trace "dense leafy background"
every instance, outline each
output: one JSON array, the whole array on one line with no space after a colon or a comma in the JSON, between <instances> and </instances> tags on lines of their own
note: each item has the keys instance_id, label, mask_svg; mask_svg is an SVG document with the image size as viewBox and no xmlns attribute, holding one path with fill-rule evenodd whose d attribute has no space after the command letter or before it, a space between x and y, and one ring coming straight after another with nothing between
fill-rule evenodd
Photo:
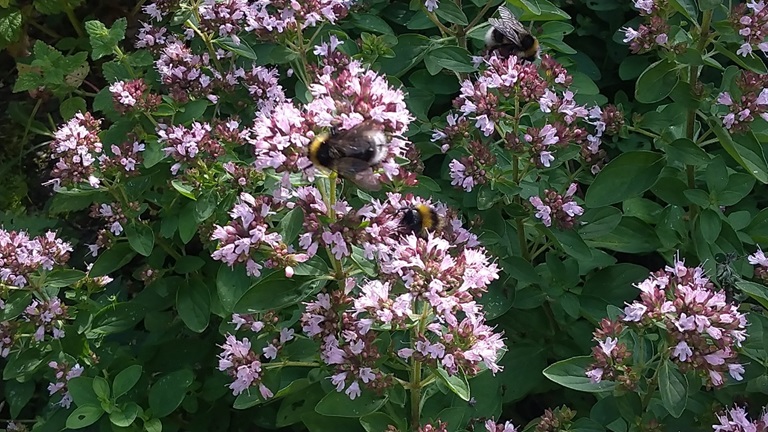
<instances>
[{"instance_id":1,"label":"dense leafy background","mask_svg":"<svg viewBox=\"0 0 768 432\"><path fill-rule=\"evenodd\" d=\"M418 187L403 190L453 206L494 256L503 272L481 301L491 324L504 331L508 350L499 362L505 369L494 376L487 372L467 381L445 379L433 388L422 409L422 422L446 421L453 431L492 417L524 426L548 409L565 405L578 412L574 424L552 430L710 430L718 409L747 401L754 414L768 402L764 307L768 305L768 292L746 260L768 236L766 202L768 122L758 117L741 133L722 127L723 108L714 102L722 90L737 94L737 77L744 69L765 76L763 55L737 56L740 39L728 21L732 2L705 0L667 0L674 47L632 55L620 29L643 22L631 2L608 0L512 0L508 2L539 38L543 50L568 69L578 104L620 107L625 124L601 143L608 162L596 176L579 166L578 148L565 149L552 169L531 166L524 176L499 174L514 181L490 182L468 192L452 187L448 164L467 150L459 145L446 154L430 139L434 129L442 129L463 81L476 73L470 57L483 51L484 22L499 3L442 1L432 17L451 29L474 29L455 38L442 35L420 1L367 1L339 23L322 27L315 43L333 33L346 41L344 51L361 59L407 93L406 102L415 119L407 135L419 150L425 168ZM317 290L314 270L303 268L292 281L281 277L253 279L210 258L212 225L224 223L237 194L220 184L194 185L169 177L170 162L153 142L144 157L142 176L122 183L128 198L152 202L152 217L138 222L145 208L130 214L121 240L99 255L89 277L108 275L116 280L102 290L83 284L62 291L79 312L68 339L41 352L28 348L0 361L3 368L1 419L26 419L38 430L89 427L93 430L353 430L382 431L398 413L381 409L382 401L367 394L352 404L318 375L301 368L285 368L272 384L283 390L273 403L230 395L227 377L214 367L232 311L282 309L286 323L298 322L298 304ZM6 230L26 230L36 236L51 228L76 247L68 266L84 271L93 258L86 255L103 223L88 216L88 206L108 199L87 188L55 194L44 183L54 165L46 151L56 128L80 110L105 116L103 142L119 143L131 129L153 129L146 118L123 119L113 108L107 86L140 70L148 81L157 80L150 53L132 46L144 16L140 4L58 0L0 1L0 45L3 64L17 64L0 72L1 160L0 221ZM639 295L634 285L670 262L677 250L689 266L702 265L719 287L728 289L748 313L750 338L742 353L747 369L745 379L712 391L666 362L654 367L658 388L643 383L636 392L590 383L584 373L591 363L592 333L602 318L620 313L619 309ZM299 75L286 73L297 61L296 52L243 33L241 46L219 37L214 42L244 63L279 66L282 86L298 101L307 102L307 90ZM562 195L572 181L580 184L576 198L585 210L574 230L546 227L537 220L528 199L552 188ZM69 411L50 403L46 387L53 374L44 364L53 359L72 362L90 357L91 350L99 352L87 375L68 385L75 402ZM162 103L155 114L178 125L213 117L214 105L200 98L187 103ZM16 318L32 297L3 289L3 319ZM41 282L52 290L72 286L83 274L63 271ZM253 105L222 107L221 117L238 112L245 123L253 119ZM295 359L315 354L314 346L296 346ZM148 266L160 272L146 285L140 278ZM699 27L705 19L713 23L703 42ZM387 403L404 406L405 390ZM171 25L182 25L187 17L181 14ZM636 346L656 342L640 338ZM531 115L531 126L543 120Z\"/></svg>"}]
</instances>

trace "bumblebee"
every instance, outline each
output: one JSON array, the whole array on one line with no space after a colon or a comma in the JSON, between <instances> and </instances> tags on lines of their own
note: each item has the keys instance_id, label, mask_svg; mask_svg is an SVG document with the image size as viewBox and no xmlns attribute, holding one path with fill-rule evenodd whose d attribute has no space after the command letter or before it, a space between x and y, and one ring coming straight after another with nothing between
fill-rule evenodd
<instances>
[{"instance_id":1,"label":"bumblebee","mask_svg":"<svg viewBox=\"0 0 768 432\"><path fill-rule=\"evenodd\" d=\"M488 22L492 24L485 36L485 43L489 54L496 52L498 56L505 58L514 55L524 60L533 61L538 57L539 51L539 42L519 21L508 8L502 5L498 10L500 19L489 18Z\"/></svg>"},{"instance_id":2,"label":"bumblebee","mask_svg":"<svg viewBox=\"0 0 768 432\"><path fill-rule=\"evenodd\" d=\"M403 233L409 234L413 233L418 235L422 235L429 230L435 230L441 226L442 221L435 209L427 205L421 204L417 204L410 208L403 209L403 215L400 222Z\"/></svg>"},{"instance_id":3,"label":"bumblebee","mask_svg":"<svg viewBox=\"0 0 768 432\"><path fill-rule=\"evenodd\" d=\"M344 131L333 130L318 134L309 146L308 157L313 164L336 172L342 177L352 181L362 188L370 190L380 190L380 185L372 169L383 161L387 155L389 138L383 130L383 125L371 120L367 120L352 128Z\"/></svg>"}]
</instances>

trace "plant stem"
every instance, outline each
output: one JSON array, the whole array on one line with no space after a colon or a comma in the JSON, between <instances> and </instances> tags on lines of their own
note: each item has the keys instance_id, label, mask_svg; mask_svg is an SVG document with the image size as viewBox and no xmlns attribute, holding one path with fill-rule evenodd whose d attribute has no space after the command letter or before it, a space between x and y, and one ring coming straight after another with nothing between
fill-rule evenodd
<instances>
[{"instance_id":1,"label":"plant stem","mask_svg":"<svg viewBox=\"0 0 768 432\"><path fill-rule=\"evenodd\" d=\"M29 19L24 21L42 32L51 37L58 40L62 38L63 37L54 31L38 23L33 19Z\"/></svg>"},{"instance_id":2,"label":"plant stem","mask_svg":"<svg viewBox=\"0 0 768 432\"><path fill-rule=\"evenodd\" d=\"M702 52L706 47L708 41L711 22L713 14L713 10L706 10L703 14L697 46L697 51ZM688 111L686 123L686 137L694 142L696 112L695 108ZM691 65L689 71L688 83L690 87L690 91L693 92L700 72L699 66ZM691 165L686 165L686 174L688 186L691 190L695 188L695 167ZM698 212L698 205L692 204L689 209L689 221L693 222Z\"/></svg>"},{"instance_id":3,"label":"plant stem","mask_svg":"<svg viewBox=\"0 0 768 432\"><path fill-rule=\"evenodd\" d=\"M488 1L479 12L476 16L469 24L467 27L467 32L471 31L484 16L491 6L493 2L489 1Z\"/></svg>"},{"instance_id":4,"label":"plant stem","mask_svg":"<svg viewBox=\"0 0 768 432\"><path fill-rule=\"evenodd\" d=\"M65 8L65 12L69 20L78 36L79 37L85 37L85 32L84 32L80 22L74 13L74 10L68 6Z\"/></svg>"},{"instance_id":5,"label":"plant stem","mask_svg":"<svg viewBox=\"0 0 768 432\"><path fill-rule=\"evenodd\" d=\"M441 23L437 17L434 12L429 12L424 5L422 7L428 18L437 26L441 33L442 37L453 34L451 30Z\"/></svg>"},{"instance_id":6,"label":"plant stem","mask_svg":"<svg viewBox=\"0 0 768 432\"><path fill-rule=\"evenodd\" d=\"M660 136L656 134L637 127L627 126L627 130L638 133L645 136L655 139L658 139Z\"/></svg>"},{"instance_id":7,"label":"plant stem","mask_svg":"<svg viewBox=\"0 0 768 432\"><path fill-rule=\"evenodd\" d=\"M412 371L410 376L411 406L411 429L416 432L420 425L421 391L422 387L428 383L429 378L423 381L421 376L422 368L422 362L415 359L415 356L412 356ZM413 345L415 341L424 331L429 313L429 309L423 304L421 304L421 311L419 320L417 325L413 327L411 335L412 338L411 343ZM415 299L414 309L418 310L419 301Z\"/></svg>"}]
</instances>

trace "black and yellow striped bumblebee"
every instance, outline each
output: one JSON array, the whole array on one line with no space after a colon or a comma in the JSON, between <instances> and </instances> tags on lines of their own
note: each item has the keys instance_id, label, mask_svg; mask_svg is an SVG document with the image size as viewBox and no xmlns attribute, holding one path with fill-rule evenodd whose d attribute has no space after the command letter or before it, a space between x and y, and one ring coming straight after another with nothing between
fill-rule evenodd
<instances>
[{"instance_id":1,"label":"black and yellow striped bumblebee","mask_svg":"<svg viewBox=\"0 0 768 432\"><path fill-rule=\"evenodd\" d=\"M491 26L485 36L485 43L489 55L495 52L499 57L506 58L512 55L516 56L521 59L533 62L538 57L540 48L538 40L526 29L509 9L502 5L498 8L499 18L489 18L488 22Z\"/></svg>"},{"instance_id":2,"label":"black and yellow striped bumblebee","mask_svg":"<svg viewBox=\"0 0 768 432\"><path fill-rule=\"evenodd\" d=\"M336 172L340 176L353 182L364 189L373 190L379 190L381 186L374 173L373 169L387 157L388 151L389 136L385 133L383 125L373 120L367 120L349 129L342 131L333 130L318 134L310 144L308 151L308 157L313 164Z\"/></svg>"},{"instance_id":3,"label":"black and yellow striped bumblebee","mask_svg":"<svg viewBox=\"0 0 768 432\"><path fill-rule=\"evenodd\" d=\"M443 222L441 217L433 207L423 204L417 204L413 206L402 210L403 215L400 222L401 230L406 234L415 234L419 236L425 235L427 231L434 231L441 227Z\"/></svg>"}]
</instances>

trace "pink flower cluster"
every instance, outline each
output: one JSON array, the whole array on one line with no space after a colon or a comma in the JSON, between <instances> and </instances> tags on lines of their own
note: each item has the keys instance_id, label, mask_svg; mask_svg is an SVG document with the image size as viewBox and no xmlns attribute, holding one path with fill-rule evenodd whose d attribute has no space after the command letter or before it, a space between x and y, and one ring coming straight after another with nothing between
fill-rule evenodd
<instances>
[{"instance_id":1,"label":"pink flower cluster","mask_svg":"<svg viewBox=\"0 0 768 432\"><path fill-rule=\"evenodd\" d=\"M340 70L319 75L316 83L309 85L314 100L305 106L307 119L316 126L337 128L341 130L348 130L366 120L372 120L383 127L384 131L391 136L388 145L389 154L381 163L385 174L390 179L397 175L400 168L394 157L404 157L409 143L400 136L406 132L413 118L406 105L403 90L392 87L385 77L365 68L357 61L351 61L346 67Z\"/></svg>"},{"instance_id":2,"label":"pink flower cluster","mask_svg":"<svg viewBox=\"0 0 768 432\"><path fill-rule=\"evenodd\" d=\"M768 282L768 257L766 257L763 251L758 246L758 250L753 254L748 256L748 263L755 266L754 273L756 278L764 282L764 283Z\"/></svg>"},{"instance_id":3,"label":"pink flower cluster","mask_svg":"<svg viewBox=\"0 0 768 432\"><path fill-rule=\"evenodd\" d=\"M648 52L656 47L663 46L667 46L669 39L668 35L670 28L667 18L668 12L660 0L634 0L634 7L639 10L641 15L648 17L646 23L640 25L637 30L627 27L620 29L625 33L624 43L630 43L630 50L635 54Z\"/></svg>"},{"instance_id":4,"label":"pink flower cluster","mask_svg":"<svg viewBox=\"0 0 768 432\"><path fill-rule=\"evenodd\" d=\"M244 26L244 20L249 6L247 0L227 0L223 1L215 0L204 0L198 7L198 11L200 19L200 26L201 30L214 33L223 38L229 36L236 45L241 44L238 35L242 30Z\"/></svg>"},{"instance_id":5,"label":"pink flower cluster","mask_svg":"<svg viewBox=\"0 0 768 432\"><path fill-rule=\"evenodd\" d=\"M433 131L432 141L443 141L441 148L445 153L450 147L463 145L471 155L450 161L449 167L453 185L470 192L475 185L485 183L497 162L487 146L480 145L471 137L470 121L486 138L501 130L514 129L504 135L505 147L517 153L527 154L531 163L541 167L550 167L555 158L555 150L575 143L581 146L583 159L592 166L592 172L597 173L602 166L605 151L600 148L602 136L606 127L600 107L590 109L575 102L573 93L567 88L572 82L572 78L562 66L549 56L543 56L540 68L533 63L522 61L513 55L504 59L493 55L484 61L486 67L476 80L466 80L462 85L461 94L453 103L459 113L448 114L446 129ZM515 107L525 106L528 102L536 102L541 112L547 114L547 123L540 127L532 127L521 137L515 128L524 112L516 112L518 118L514 118ZM593 126L594 132L590 133L588 125Z\"/></svg>"},{"instance_id":6,"label":"pink flower cluster","mask_svg":"<svg viewBox=\"0 0 768 432\"><path fill-rule=\"evenodd\" d=\"M68 381L81 375L84 370L84 368L77 363L71 367L65 363L59 363L55 361L51 361L47 365L54 370L56 381L49 383L48 387L49 395L52 395L56 393L61 393L62 397L58 404L64 408L69 409L73 400L71 395L68 390L67 385Z\"/></svg>"},{"instance_id":7,"label":"pink flower cluster","mask_svg":"<svg viewBox=\"0 0 768 432\"><path fill-rule=\"evenodd\" d=\"M246 139L253 147L256 158L255 165L257 169L273 168L278 172L300 172L305 169L310 180L314 174L314 169L306 154L313 128L337 128L341 130L350 129L367 120L372 120L381 125L386 133L393 135L388 144L389 154L381 163L385 175L391 179L398 175L400 168L394 157L404 157L409 143L398 136L406 132L412 118L405 104L405 96L402 90L391 87L384 77L364 68L356 61L348 61L340 70L333 67L321 68L315 84L309 86L314 99L302 109L298 108L291 102L279 102L259 113L254 120L254 125L246 132ZM331 37L331 42L325 49L330 52L341 43Z\"/></svg>"},{"instance_id":8,"label":"pink flower cluster","mask_svg":"<svg viewBox=\"0 0 768 432\"><path fill-rule=\"evenodd\" d=\"M750 420L744 407L734 406L733 408L717 415L718 424L714 424L712 427L715 432L768 432L768 411L764 408L758 420Z\"/></svg>"},{"instance_id":9,"label":"pink flower cluster","mask_svg":"<svg viewBox=\"0 0 768 432\"><path fill-rule=\"evenodd\" d=\"M126 175L138 175L137 165L141 164L143 160L143 153L146 147L144 143L134 140L128 140L119 145L111 145L109 148L111 155L109 155L104 152L98 157L100 168L103 174L116 173L122 173Z\"/></svg>"},{"instance_id":10,"label":"pink flower cluster","mask_svg":"<svg viewBox=\"0 0 768 432\"><path fill-rule=\"evenodd\" d=\"M272 392L260 382L263 371L264 363L277 358L280 350L284 345L294 339L294 330L289 328L282 328L278 329L275 325L279 319L275 314L268 312L258 319L251 315L233 314L231 324L235 324L235 332L244 327L253 333L276 332L276 336L267 342L261 349L262 355L258 356L250 338L239 340L234 335L228 335L225 344L221 346L223 351L220 355L219 369L226 372L235 379L229 386L235 396L257 385L263 398L267 399L273 396ZM266 334L258 338L263 341Z\"/></svg>"},{"instance_id":11,"label":"pink flower cluster","mask_svg":"<svg viewBox=\"0 0 768 432\"><path fill-rule=\"evenodd\" d=\"M69 317L67 313L67 306L62 303L57 297L49 300L43 301L34 300L24 311L23 317L27 322L31 322L36 328L34 335L35 341L42 341L46 334L50 334L53 339L59 339L64 337L65 333L63 329L63 321Z\"/></svg>"},{"instance_id":12,"label":"pink flower cluster","mask_svg":"<svg viewBox=\"0 0 768 432\"><path fill-rule=\"evenodd\" d=\"M517 432L518 429L514 426L512 422L509 421L502 423L497 424L493 419L490 419L485 421L484 425L487 432Z\"/></svg>"},{"instance_id":13,"label":"pink flower cluster","mask_svg":"<svg viewBox=\"0 0 768 432\"><path fill-rule=\"evenodd\" d=\"M7 231L0 228L0 283L12 285L18 287L26 287L29 283L28 276L40 269L50 271L57 265L62 265L67 262L72 248L70 244L56 237L55 233L51 231L42 236L30 238L27 232L21 231Z\"/></svg>"},{"instance_id":14,"label":"pink flower cluster","mask_svg":"<svg viewBox=\"0 0 768 432\"><path fill-rule=\"evenodd\" d=\"M582 215L584 210L573 200L578 184L572 183L564 195L560 195L555 190L546 189L544 193L544 199L537 196L533 196L529 198L530 203L534 206L536 210L535 217L542 221L543 224L548 227L552 226L553 218L557 227L563 230L571 229L574 226L576 217Z\"/></svg>"},{"instance_id":15,"label":"pink flower cluster","mask_svg":"<svg viewBox=\"0 0 768 432\"><path fill-rule=\"evenodd\" d=\"M9 355L14 342L15 327L16 327L18 323L6 321L2 321L0 324L0 357L5 358ZM1 298L0 301L0 310L4 309L5 305Z\"/></svg>"},{"instance_id":16,"label":"pink flower cluster","mask_svg":"<svg viewBox=\"0 0 768 432\"><path fill-rule=\"evenodd\" d=\"M410 328L414 323L414 313L424 317L424 331L411 340L409 346L398 350L398 356L404 360L414 359L436 367L440 366L451 374L462 372L471 375L478 374L483 366L495 373L502 368L496 363L504 345L500 334L485 323L481 308L475 301L498 276L498 266L490 261L484 249L477 247L477 239L461 227L458 220L449 218L444 228L423 236L403 231L400 221L403 210L424 202L411 197L404 199L399 194L389 194L387 202L374 201L357 212L365 228L356 234L349 232L341 236L360 243L367 257L379 265L379 279L360 282L348 278L345 292L320 293L316 300L308 303L301 322L304 333L321 342L321 359L337 371L331 378L338 391L343 391L352 398L359 396L364 386L375 390L389 385L390 376L376 367L379 355L374 329L384 328L399 329ZM436 211L445 217L445 207L439 206Z\"/></svg>"},{"instance_id":17,"label":"pink flower cluster","mask_svg":"<svg viewBox=\"0 0 768 432\"><path fill-rule=\"evenodd\" d=\"M753 0L749 0L744 3L740 3L735 6L730 16L730 20L734 28L744 40L737 52L737 54L745 57L751 54L756 47L765 54L768 54L768 42L765 41L768 34L768 8L763 0L757 1Z\"/></svg>"},{"instance_id":18,"label":"pink flower cluster","mask_svg":"<svg viewBox=\"0 0 768 432\"><path fill-rule=\"evenodd\" d=\"M738 361L736 350L747 337L745 316L738 311L737 305L727 302L724 291L717 292L701 267L691 268L685 266L683 261L676 257L673 265L652 274L649 278L637 285L641 292L640 300L627 305L622 321L632 328L647 331L661 331L662 338L669 346L669 358L676 363L682 372L693 370L698 371L710 386L721 386L724 382L724 374L729 374L733 379L741 381L745 369ZM616 323L612 332L596 331L596 338L604 355L597 355L597 367L593 367L587 374L595 381L600 381L606 375L610 376L615 365L621 362L613 362L614 351L621 351L621 326Z\"/></svg>"},{"instance_id":19,"label":"pink flower cluster","mask_svg":"<svg viewBox=\"0 0 768 432\"><path fill-rule=\"evenodd\" d=\"M161 100L160 96L155 94L150 93L148 87L143 79L137 79L128 81L117 81L109 86L109 90L112 95L113 101L116 111L122 114L134 111L145 112L151 112L160 104Z\"/></svg>"},{"instance_id":20,"label":"pink flower cluster","mask_svg":"<svg viewBox=\"0 0 768 432\"><path fill-rule=\"evenodd\" d=\"M160 125L157 131L158 138L161 145L167 145L163 149L166 156L170 156L177 162L171 167L171 171L175 176L182 167L194 166L195 162L201 161L214 160L224 154L225 150L221 145L212 135L212 127L206 123L193 122L190 129L182 125L172 126Z\"/></svg>"},{"instance_id":21,"label":"pink flower cluster","mask_svg":"<svg viewBox=\"0 0 768 432\"><path fill-rule=\"evenodd\" d=\"M99 137L101 120L96 119L86 112L77 114L55 132L55 140L50 144L51 157L58 159L51 173L52 179L44 184L52 184L55 189L64 186L76 186L86 181L94 188L99 187L100 181L96 174L96 164L98 156L102 153L102 144Z\"/></svg>"},{"instance_id":22,"label":"pink flower cluster","mask_svg":"<svg viewBox=\"0 0 768 432\"><path fill-rule=\"evenodd\" d=\"M218 369L225 372L235 380L229 386L235 396L240 394L254 386L258 387L261 396L265 399L270 399L273 395L272 391L263 384L261 380L263 373L262 365L258 355L251 350L251 343L249 339L245 338L238 340L234 335L227 335L225 343L221 347L223 351L219 356L219 362Z\"/></svg>"},{"instance_id":23,"label":"pink flower cluster","mask_svg":"<svg viewBox=\"0 0 768 432\"><path fill-rule=\"evenodd\" d=\"M96 119L89 113L78 113L70 120L59 128L55 134L56 139L50 145L52 158L58 159L50 174L52 178L44 185L53 185L54 190L64 187L80 187L84 181L94 188L100 187L103 177L109 175L118 175L131 176L137 174L137 165L143 161L144 144L131 138L118 145L111 145L105 150L99 137L101 119Z\"/></svg>"},{"instance_id":24,"label":"pink flower cluster","mask_svg":"<svg viewBox=\"0 0 768 432\"><path fill-rule=\"evenodd\" d=\"M252 3L246 11L246 31L256 33L261 37L267 39L274 39L286 31L295 32L303 30L309 27L313 27L325 21L332 24L345 17L348 13L353 0L305 0L301 1L291 0L259 0Z\"/></svg>"},{"instance_id":25,"label":"pink flower cluster","mask_svg":"<svg viewBox=\"0 0 768 432\"><path fill-rule=\"evenodd\" d=\"M751 122L758 116L768 121L768 76L748 71L742 71L736 81L738 92L736 95L726 91L719 94L717 99L717 103L726 107L729 112L722 117L724 127L734 133L742 132L749 130Z\"/></svg>"}]
</instances>

